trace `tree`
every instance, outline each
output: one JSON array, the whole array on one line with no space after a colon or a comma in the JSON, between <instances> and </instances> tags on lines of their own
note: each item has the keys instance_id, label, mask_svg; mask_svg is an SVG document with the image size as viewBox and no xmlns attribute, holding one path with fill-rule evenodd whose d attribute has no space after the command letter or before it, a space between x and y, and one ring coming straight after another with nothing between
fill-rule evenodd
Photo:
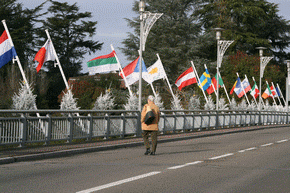
<instances>
[{"instance_id":1,"label":"tree","mask_svg":"<svg viewBox=\"0 0 290 193\"><path fill-rule=\"evenodd\" d=\"M89 39L95 34L97 22L89 21L86 20L92 17L90 12L79 12L79 8L76 3L70 5L66 2L62 3L50 0L51 5L48 9L48 11L51 16L46 18L42 23L43 25L38 33L44 38L42 42L38 42L41 47L46 39L45 29L48 29L57 54L66 77L72 77L80 75L82 69L81 64L85 54L88 53L90 54L101 49L102 43ZM52 108L57 108L57 97L65 87L64 82L58 68L55 68L53 63L49 62L45 64L48 69L48 76L51 81L49 87L47 98L50 103L49 106Z\"/></svg>"},{"instance_id":2,"label":"tree","mask_svg":"<svg viewBox=\"0 0 290 193\"><path fill-rule=\"evenodd\" d=\"M165 70L171 82L175 82L178 73L182 73L186 69L187 69L190 62L195 56L194 54L199 45L195 42L201 30L201 26L196 22L196 18L192 14L196 0L158 0L160 1L147 0L146 11L149 11L153 13L163 13L162 17L158 19L151 29L146 42L146 49L143 56L146 64L154 63L157 59L156 55L158 52L164 65ZM138 16L132 20L127 18L127 20L130 26L134 29L134 33L129 33L128 38L122 42L125 47L121 48L130 61L138 57L140 29L140 20ZM138 3L136 0L133 9L138 14Z\"/></svg>"},{"instance_id":3,"label":"tree","mask_svg":"<svg viewBox=\"0 0 290 193\"><path fill-rule=\"evenodd\" d=\"M23 69L27 72L26 75L32 77L27 77L28 80L32 87L34 87L33 77L33 73L31 72L32 56L35 54L33 49L37 38L35 35L36 25L38 21L37 18L41 16L39 13L42 9L44 3L40 4L40 5L33 9L23 9L22 4L18 3L17 4L17 0L7 0L1 1L0 8L0 21L5 20L13 42L18 56L21 62ZM19 69L17 64L13 64L10 62L4 66L0 70L0 108L10 108L12 104L12 100L11 99L14 93L18 90L20 85L18 83L23 80ZM4 30L4 27L1 22L0 27L0 33L2 34Z\"/></svg>"},{"instance_id":4,"label":"tree","mask_svg":"<svg viewBox=\"0 0 290 193\"><path fill-rule=\"evenodd\" d=\"M287 21L282 17L278 15L278 4L270 3L265 0L257 0L253 1L247 0L201 0L201 2L195 11L194 15L198 17L202 23L206 33L210 33L213 28L219 27L224 28L223 37L225 39L236 40L233 44L234 50L239 50L249 54L257 53L256 47L264 46L271 49L275 56L279 56L282 60L286 58L285 49L290 45L290 37L289 33L290 28L289 21Z\"/></svg>"}]
</instances>

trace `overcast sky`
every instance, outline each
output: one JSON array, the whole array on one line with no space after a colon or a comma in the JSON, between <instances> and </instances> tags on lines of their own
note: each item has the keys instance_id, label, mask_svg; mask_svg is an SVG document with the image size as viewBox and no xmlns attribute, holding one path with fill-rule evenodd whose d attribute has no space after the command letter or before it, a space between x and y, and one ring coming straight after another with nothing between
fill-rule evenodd
<instances>
[{"instance_id":1,"label":"overcast sky","mask_svg":"<svg viewBox=\"0 0 290 193\"><path fill-rule=\"evenodd\" d=\"M121 45L122 40L126 38L128 32L132 32L132 30L127 24L124 18L132 19L134 17L139 16L132 11L133 4L135 0L57 0L60 2L67 2L71 5L76 2L80 8L80 12L84 12L86 11L91 12L93 17L90 20L98 22L97 27L97 34L92 38L96 41L104 42L102 49L98 51L93 55L86 55L83 64L83 72L88 72L86 62L91 59L101 55L109 54L111 51L110 44L113 44L119 59L122 66L126 66L129 62L118 47L123 47L122 43ZM267 0L270 2L278 4L280 9L279 15L283 16L285 19L290 20L290 15L289 11L290 7L290 0ZM24 7L33 8L45 1L46 0L17 0L24 5Z\"/></svg>"}]
</instances>

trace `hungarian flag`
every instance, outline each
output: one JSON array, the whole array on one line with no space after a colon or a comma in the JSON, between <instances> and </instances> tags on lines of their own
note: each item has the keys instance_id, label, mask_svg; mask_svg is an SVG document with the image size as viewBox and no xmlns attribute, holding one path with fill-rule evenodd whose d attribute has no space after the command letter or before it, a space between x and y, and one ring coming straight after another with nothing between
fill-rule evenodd
<instances>
[{"instance_id":1,"label":"hungarian flag","mask_svg":"<svg viewBox=\"0 0 290 193\"><path fill-rule=\"evenodd\" d=\"M271 90L268 84L267 83L267 87L265 91L262 95L262 98L266 99L272 95Z\"/></svg>"},{"instance_id":2,"label":"hungarian flag","mask_svg":"<svg viewBox=\"0 0 290 193\"><path fill-rule=\"evenodd\" d=\"M37 53L35 56L34 61L38 61L39 63L36 69L38 73L43 65L46 61L54 61L56 58L53 52L53 47L52 43L50 39L48 39L44 45Z\"/></svg>"},{"instance_id":3,"label":"hungarian flag","mask_svg":"<svg viewBox=\"0 0 290 193\"><path fill-rule=\"evenodd\" d=\"M17 56L15 48L11 44L8 37L6 30L5 30L0 37L0 68L6 64L10 61L15 57Z\"/></svg>"},{"instance_id":4,"label":"hungarian flag","mask_svg":"<svg viewBox=\"0 0 290 193\"><path fill-rule=\"evenodd\" d=\"M253 85L251 92L249 93L255 98L257 98L259 95L259 90L255 81L254 87Z\"/></svg>"},{"instance_id":5,"label":"hungarian flag","mask_svg":"<svg viewBox=\"0 0 290 193\"><path fill-rule=\"evenodd\" d=\"M217 80L217 75L216 73L215 78L214 76L211 80L212 82L209 88L206 90L208 94L212 94L217 88L217 83L216 78ZM219 89L224 84L220 75L219 76Z\"/></svg>"},{"instance_id":6,"label":"hungarian flag","mask_svg":"<svg viewBox=\"0 0 290 193\"><path fill-rule=\"evenodd\" d=\"M105 73L113 71L115 71L119 70L119 68L116 57L114 56L116 55L115 51L113 51L109 54L100 56L90 60L90 61L87 62L88 69L89 71L89 75L93 75L97 73Z\"/></svg>"},{"instance_id":7,"label":"hungarian flag","mask_svg":"<svg viewBox=\"0 0 290 193\"><path fill-rule=\"evenodd\" d=\"M128 85L132 85L133 84L139 80L139 70L140 62L139 58L141 57L139 57L136 59L125 67L124 66L123 71L125 75L125 77L123 75L121 72L119 74L123 79L126 78ZM142 61L142 77L148 84L152 83L152 80L149 74L148 73L147 69L143 60Z\"/></svg>"},{"instance_id":8,"label":"hungarian flag","mask_svg":"<svg viewBox=\"0 0 290 193\"><path fill-rule=\"evenodd\" d=\"M180 90L184 87L192 84L197 83L196 77L192 67L191 67L188 69L179 76L175 83L179 90Z\"/></svg>"}]
</instances>

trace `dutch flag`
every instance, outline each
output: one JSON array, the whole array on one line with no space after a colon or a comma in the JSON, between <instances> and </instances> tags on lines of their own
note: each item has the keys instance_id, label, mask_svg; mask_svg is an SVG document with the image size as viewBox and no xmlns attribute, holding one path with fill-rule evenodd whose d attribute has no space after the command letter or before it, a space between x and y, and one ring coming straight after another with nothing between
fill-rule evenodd
<instances>
[{"instance_id":1,"label":"dutch flag","mask_svg":"<svg viewBox=\"0 0 290 193\"><path fill-rule=\"evenodd\" d=\"M9 40L6 30L5 30L1 36L0 39L0 68L6 64L10 61L15 57L17 56L15 48L12 46Z\"/></svg>"}]
</instances>

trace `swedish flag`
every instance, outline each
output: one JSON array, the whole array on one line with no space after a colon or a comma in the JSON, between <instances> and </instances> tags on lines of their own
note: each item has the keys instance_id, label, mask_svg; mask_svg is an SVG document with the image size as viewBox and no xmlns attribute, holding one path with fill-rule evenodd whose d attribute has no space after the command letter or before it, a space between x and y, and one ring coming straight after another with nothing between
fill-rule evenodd
<instances>
[{"instance_id":1,"label":"swedish flag","mask_svg":"<svg viewBox=\"0 0 290 193\"><path fill-rule=\"evenodd\" d=\"M211 84L211 80L210 75L207 68L200 78L200 83L198 84L201 89L206 90Z\"/></svg>"}]
</instances>

